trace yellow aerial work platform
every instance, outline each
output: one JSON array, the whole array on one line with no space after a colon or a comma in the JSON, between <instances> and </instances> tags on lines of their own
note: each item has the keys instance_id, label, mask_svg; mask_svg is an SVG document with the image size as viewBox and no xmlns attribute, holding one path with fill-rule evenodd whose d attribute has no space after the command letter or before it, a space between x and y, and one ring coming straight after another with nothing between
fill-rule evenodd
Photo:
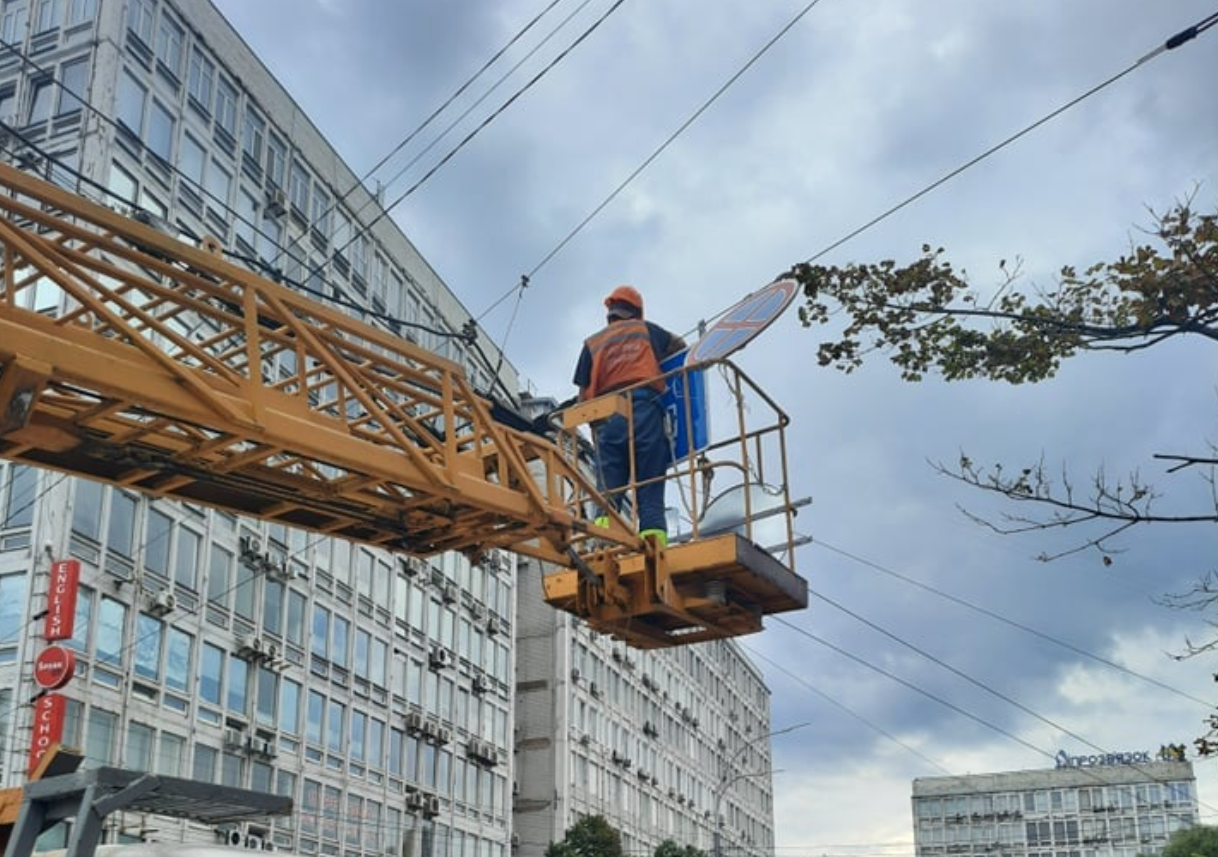
<instances>
[{"instance_id":1,"label":"yellow aerial work platform","mask_svg":"<svg viewBox=\"0 0 1218 857\"><path fill-rule=\"evenodd\" d=\"M553 439L505 425L457 364L227 261L212 240L194 246L6 165L0 167L0 457L419 556L457 549L476 559L493 549L510 550L566 570L546 579L547 601L636 646L655 647L758 631L762 615L806 606L805 582L749 539L748 522L740 534L698 532L698 516L711 475L735 470L745 482L761 476L760 456L749 447L772 434L740 427L744 463L692 462L672 482L680 485L694 524L689 540L660 551L641 541L629 519L614 513L606 528L594 525L600 498L574 429ZM742 375L725 361L723 369L742 391ZM774 481L785 489L785 449ZM793 557L789 499L786 555Z\"/></svg>"}]
</instances>

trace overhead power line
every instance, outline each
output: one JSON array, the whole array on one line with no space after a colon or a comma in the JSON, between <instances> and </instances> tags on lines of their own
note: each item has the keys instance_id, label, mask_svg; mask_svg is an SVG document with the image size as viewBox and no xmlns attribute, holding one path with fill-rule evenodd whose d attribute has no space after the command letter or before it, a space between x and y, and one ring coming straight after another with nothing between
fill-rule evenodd
<instances>
[{"instance_id":1,"label":"overhead power line","mask_svg":"<svg viewBox=\"0 0 1218 857\"><path fill-rule=\"evenodd\" d=\"M529 280L551 261L594 219L612 202L727 91L817 5L820 0L811 0L789 20L680 125L637 167L622 181L544 256L522 278L522 283L508 290L477 316L478 321L483 319L514 293L522 293Z\"/></svg>"},{"instance_id":2,"label":"overhead power line","mask_svg":"<svg viewBox=\"0 0 1218 857\"><path fill-rule=\"evenodd\" d=\"M368 170L347 190L339 195L326 210L326 215L336 210L340 204L361 187L381 168L408 145L459 98L511 48L522 38L550 11L563 0L551 0L551 2L519 30L475 72L468 78L421 122ZM303 233L281 249L277 261L303 237ZM400 171L390 179L390 183L400 176Z\"/></svg>"},{"instance_id":3,"label":"overhead power line","mask_svg":"<svg viewBox=\"0 0 1218 857\"><path fill-rule=\"evenodd\" d=\"M994 611L924 583L871 560L865 558L818 538L812 543L839 555L984 616L1050 643L1078 655L1210 709L1216 707L1216 703L1199 698L1150 676L1138 672L1118 663Z\"/></svg>"},{"instance_id":4,"label":"overhead power line","mask_svg":"<svg viewBox=\"0 0 1218 857\"><path fill-rule=\"evenodd\" d=\"M809 264L819 259L885 220L1003 149L1140 68L1163 53L1186 43L1218 22L1218 12L1171 37L1158 47L1145 54L1127 67L1018 131L909 196L814 254L804 261Z\"/></svg>"},{"instance_id":5,"label":"overhead power line","mask_svg":"<svg viewBox=\"0 0 1218 857\"><path fill-rule=\"evenodd\" d=\"M562 61L597 29L623 4L626 0L615 0L611 6L604 12L583 32L544 67L474 128L422 176L386 206L359 231L352 236L345 245L336 252L340 252L384 218L402 202L416 191L449 162L482 131L498 118L521 97Z\"/></svg>"}]
</instances>

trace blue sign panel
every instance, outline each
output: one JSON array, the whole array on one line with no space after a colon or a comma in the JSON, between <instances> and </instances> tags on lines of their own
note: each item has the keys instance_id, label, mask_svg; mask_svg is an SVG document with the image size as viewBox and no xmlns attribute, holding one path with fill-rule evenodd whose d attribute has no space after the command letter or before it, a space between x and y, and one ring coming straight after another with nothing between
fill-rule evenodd
<instances>
[{"instance_id":1,"label":"blue sign panel","mask_svg":"<svg viewBox=\"0 0 1218 857\"><path fill-rule=\"evenodd\" d=\"M660 366L665 373L674 372L667 377L667 389L662 400L671 424L674 428L674 460L678 461L695 452L705 449L709 442L709 413L706 395L704 371L697 369L678 370L686 361L687 350L668 357Z\"/></svg>"}]
</instances>

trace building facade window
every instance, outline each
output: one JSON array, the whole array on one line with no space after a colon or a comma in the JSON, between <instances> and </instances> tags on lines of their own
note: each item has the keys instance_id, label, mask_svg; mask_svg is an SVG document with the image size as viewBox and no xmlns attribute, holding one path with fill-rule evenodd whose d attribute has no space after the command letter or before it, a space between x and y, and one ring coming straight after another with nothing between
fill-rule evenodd
<instances>
[{"instance_id":1,"label":"building facade window","mask_svg":"<svg viewBox=\"0 0 1218 857\"><path fill-rule=\"evenodd\" d=\"M175 585L192 592L197 591L198 587L198 571L202 540L200 535L187 527L182 526L177 528L177 536L175 548L174 579Z\"/></svg>"},{"instance_id":2,"label":"building facade window","mask_svg":"<svg viewBox=\"0 0 1218 857\"><path fill-rule=\"evenodd\" d=\"M56 86L54 80L50 78L42 78L32 82L28 114L26 120L27 124L32 124L44 122L50 118L55 98Z\"/></svg>"},{"instance_id":3,"label":"building facade window","mask_svg":"<svg viewBox=\"0 0 1218 857\"><path fill-rule=\"evenodd\" d=\"M155 17L155 5L153 0L129 0L128 11L128 31L142 41L144 45L150 48L153 46L153 37Z\"/></svg>"},{"instance_id":4,"label":"building facade window","mask_svg":"<svg viewBox=\"0 0 1218 857\"><path fill-rule=\"evenodd\" d=\"M194 106L206 114L211 114L214 85L215 64L196 47L190 53L187 87L189 97Z\"/></svg>"},{"instance_id":5,"label":"building facade window","mask_svg":"<svg viewBox=\"0 0 1218 857\"><path fill-rule=\"evenodd\" d=\"M60 27L62 10L62 0L38 0L34 31L35 35Z\"/></svg>"},{"instance_id":6,"label":"building facade window","mask_svg":"<svg viewBox=\"0 0 1218 857\"><path fill-rule=\"evenodd\" d=\"M231 653L228 662L227 691L226 703L228 711L234 714L244 716L248 713L249 695L248 691L249 681L249 663L236 655Z\"/></svg>"},{"instance_id":7,"label":"building facade window","mask_svg":"<svg viewBox=\"0 0 1218 857\"><path fill-rule=\"evenodd\" d=\"M142 132L144 106L147 93L146 89L130 72L124 71L120 77L116 97L116 118L128 130L138 138Z\"/></svg>"},{"instance_id":8,"label":"building facade window","mask_svg":"<svg viewBox=\"0 0 1218 857\"><path fill-rule=\"evenodd\" d=\"M280 683L278 727L282 732L291 735L300 735L299 718L300 712L301 684L289 678L284 678Z\"/></svg>"},{"instance_id":9,"label":"building facade window","mask_svg":"<svg viewBox=\"0 0 1218 857\"><path fill-rule=\"evenodd\" d=\"M134 547L137 502L135 498L121 491L110 490L110 501L107 545L110 553L126 558L132 558Z\"/></svg>"},{"instance_id":10,"label":"building facade window","mask_svg":"<svg viewBox=\"0 0 1218 857\"><path fill-rule=\"evenodd\" d=\"M199 694L201 701L218 707L221 703L221 691L223 683L224 653L220 648L209 643L204 643L202 647L199 668Z\"/></svg>"},{"instance_id":11,"label":"building facade window","mask_svg":"<svg viewBox=\"0 0 1218 857\"><path fill-rule=\"evenodd\" d=\"M216 101L215 108L217 129L223 132L231 139L235 139L237 132L237 111L238 93L235 87L221 75L216 86Z\"/></svg>"},{"instance_id":12,"label":"building facade window","mask_svg":"<svg viewBox=\"0 0 1218 857\"><path fill-rule=\"evenodd\" d=\"M109 597L103 597L99 602L95 649L95 657L99 663L121 665L122 661L125 623L127 611L126 605Z\"/></svg>"},{"instance_id":13,"label":"building facade window","mask_svg":"<svg viewBox=\"0 0 1218 857\"><path fill-rule=\"evenodd\" d=\"M186 631L171 625L166 631L165 687L169 690L185 694L188 690L187 677L190 673L192 651L194 640L193 636Z\"/></svg>"},{"instance_id":14,"label":"building facade window","mask_svg":"<svg viewBox=\"0 0 1218 857\"><path fill-rule=\"evenodd\" d=\"M84 763L86 767L96 767L111 764L113 751L117 744L116 739L118 723L118 716L111 712L92 706L88 711L86 727L85 759Z\"/></svg>"},{"instance_id":15,"label":"building facade window","mask_svg":"<svg viewBox=\"0 0 1218 857\"><path fill-rule=\"evenodd\" d=\"M67 23L69 27L79 25L91 21L95 18L97 9L97 0L70 0L68 10L68 16Z\"/></svg>"},{"instance_id":16,"label":"building facade window","mask_svg":"<svg viewBox=\"0 0 1218 857\"><path fill-rule=\"evenodd\" d=\"M164 625L160 620L143 613L139 613L136 620L134 656L134 671L136 676L153 681L158 680L160 672L160 663Z\"/></svg>"},{"instance_id":17,"label":"building facade window","mask_svg":"<svg viewBox=\"0 0 1218 857\"><path fill-rule=\"evenodd\" d=\"M169 73L176 81L182 75L182 67L185 35L182 27L167 14L162 14L157 33L157 59L161 68Z\"/></svg>"},{"instance_id":18,"label":"building facade window","mask_svg":"<svg viewBox=\"0 0 1218 857\"><path fill-rule=\"evenodd\" d=\"M3 4L3 9L0 13L0 38L10 44L23 44L26 37L26 29L28 14L28 8L24 0Z\"/></svg>"}]
</instances>

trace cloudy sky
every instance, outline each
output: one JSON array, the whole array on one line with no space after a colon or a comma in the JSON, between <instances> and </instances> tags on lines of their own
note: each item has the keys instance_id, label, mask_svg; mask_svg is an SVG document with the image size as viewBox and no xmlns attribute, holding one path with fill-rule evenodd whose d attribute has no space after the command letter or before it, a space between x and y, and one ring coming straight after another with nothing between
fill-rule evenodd
<instances>
[{"instance_id":1,"label":"cloudy sky","mask_svg":"<svg viewBox=\"0 0 1218 857\"><path fill-rule=\"evenodd\" d=\"M219 0L220 8L359 174L371 169L545 7L554 7L428 129L376 174L394 200L604 16L604 21L393 211L406 233L538 393L566 398L579 341L601 323L600 297L617 282L632 282L645 293L650 318L684 332L1009 137L1130 67L1173 34L1215 12L1213 0L821 1L546 0ZM1197 736L1209 702L1218 702L1214 658L1174 661L1169 654L1213 634L1204 616L1167 609L1158 600L1218 568L1218 535L1213 525L1132 531L1111 567L1087 551L1046 565L1035 556L1069 546L1076 532L1001 537L969 521L958 508L998 515L1004 508L935 473L929 462L953 462L963 450L979 462L1022 466L1040 459L1084 485L1099 467L1116 477L1138 470L1164 492L1160 510L1203 512L1207 488L1196 471L1168 475L1153 453L1199 453L1218 440L1218 362L1212 341L1179 341L1134 356L1096 355L1073 361L1051 382L1019 389L983 382L906 384L880 359L849 376L812 368L821 331L801 329L793 309L738 359L793 417L792 491L814 498L798 524L813 540L795 558L813 592L810 607L745 642L773 687L773 728L810 723L775 740L778 855L910 855L910 782L914 777L1050 766L1055 752L1150 750ZM1193 192L1212 211L1218 198L1217 27L1179 49L1153 58L991 157L822 257L824 264L915 258L924 241L943 247L983 291L998 282L998 260L1022 258L1026 287L1051 284L1055 269L1114 258L1159 211ZM1203 819L1218 824L1216 763L1198 762ZM526 272L532 281L518 304L512 291Z\"/></svg>"}]
</instances>

